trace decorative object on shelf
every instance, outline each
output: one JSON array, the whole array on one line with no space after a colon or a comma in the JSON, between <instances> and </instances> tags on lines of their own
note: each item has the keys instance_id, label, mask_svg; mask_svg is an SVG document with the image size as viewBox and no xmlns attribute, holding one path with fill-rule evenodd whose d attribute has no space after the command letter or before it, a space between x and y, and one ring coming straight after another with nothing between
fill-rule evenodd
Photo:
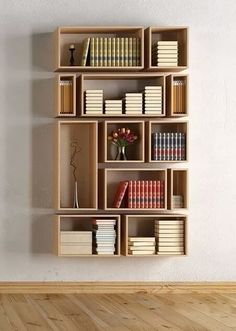
<instances>
[{"instance_id":1,"label":"decorative object on shelf","mask_svg":"<svg viewBox=\"0 0 236 331\"><path fill-rule=\"evenodd\" d=\"M138 139L137 135L134 133L128 128L122 128L115 131L113 131L109 137L108 135L108 140L111 140L111 143L115 145L117 148L117 154L115 160L120 161L127 160L126 149L126 147L134 143L134 141Z\"/></svg>"},{"instance_id":2,"label":"decorative object on shelf","mask_svg":"<svg viewBox=\"0 0 236 331\"><path fill-rule=\"evenodd\" d=\"M71 52L70 59L70 66L74 66L74 54L75 48L74 44L71 44L69 48L70 54Z\"/></svg>"},{"instance_id":3,"label":"decorative object on shelf","mask_svg":"<svg viewBox=\"0 0 236 331\"><path fill-rule=\"evenodd\" d=\"M76 161L76 155L81 151L81 147L79 146L77 141L75 140L73 140L71 144L72 152L70 162L70 164L73 168L74 186L74 193L73 204L73 208L79 208L78 190L78 186L77 173L76 174L77 170L78 167Z\"/></svg>"}]
</instances>

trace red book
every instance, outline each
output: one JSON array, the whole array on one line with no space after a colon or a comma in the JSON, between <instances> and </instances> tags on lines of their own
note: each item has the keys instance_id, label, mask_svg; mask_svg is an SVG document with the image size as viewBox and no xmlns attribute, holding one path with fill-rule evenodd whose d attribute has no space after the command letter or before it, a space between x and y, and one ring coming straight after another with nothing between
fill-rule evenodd
<instances>
[{"instance_id":1,"label":"red book","mask_svg":"<svg viewBox=\"0 0 236 331\"><path fill-rule=\"evenodd\" d=\"M122 202L125 195L125 193L127 189L128 185L128 181L124 181L120 182L116 192L115 198L113 203L113 207L116 208L120 208Z\"/></svg>"},{"instance_id":2,"label":"red book","mask_svg":"<svg viewBox=\"0 0 236 331\"><path fill-rule=\"evenodd\" d=\"M152 181L152 208L157 208L156 205L156 181Z\"/></svg>"},{"instance_id":3,"label":"red book","mask_svg":"<svg viewBox=\"0 0 236 331\"><path fill-rule=\"evenodd\" d=\"M145 208L145 202L144 204L145 198L144 191L145 181L142 180L140 183L140 208Z\"/></svg>"},{"instance_id":4,"label":"red book","mask_svg":"<svg viewBox=\"0 0 236 331\"><path fill-rule=\"evenodd\" d=\"M165 187L163 179L161 182L160 180L160 208L164 208L165 206Z\"/></svg>"},{"instance_id":5,"label":"red book","mask_svg":"<svg viewBox=\"0 0 236 331\"><path fill-rule=\"evenodd\" d=\"M149 200L149 188L148 181L145 181L144 186L144 208L148 208L149 203L148 198Z\"/></svg>"},{"instance_id":6,"label":"red book","mask_svg":"<svg viewBox=\"0 0 236 331\"><path fill-rule=\"evenodd\" d=\"M132 203L133 199L132 190L133 185L132 181L129 181L128 188L128 208L132 208Z\"/></svg>"},{"instance_id":7,"label":"red book","mask_svg":"<svg viewBox=\"0 0 236 331\"><path fill-rule=\"evenodd\" d=\"M137 181L136 184L136 208L140 208L140 181Z\"/></svg>"},{"instance_id":8,"label":"red book","mask_svg":"<svg viewBox=\"0 0 236 331\"><path fill-rule=\"evenodd\" d=\"M132 194L133 198L132 203L132 208L136 208L136 181L132 181Z\"/></svg>"},{"instance_id":9,"label":"red book","mask_svg":"<svg viewBox=\"0 0 236 331\"><path fill-rule=\"evenodd\" d=\"M156 208L160 208L160 195L161 197L160 190L160 181L156 181Z\"/></svg>"},{"instance_id":10,"label":"red book","mask_svg":"<svg viewBox=\"0 0 236 331\"><path fill-rule=\"evenodd\" d=\"M148 181L148 208L152 208L152 181Z\"/></svg>"}]
</instances>

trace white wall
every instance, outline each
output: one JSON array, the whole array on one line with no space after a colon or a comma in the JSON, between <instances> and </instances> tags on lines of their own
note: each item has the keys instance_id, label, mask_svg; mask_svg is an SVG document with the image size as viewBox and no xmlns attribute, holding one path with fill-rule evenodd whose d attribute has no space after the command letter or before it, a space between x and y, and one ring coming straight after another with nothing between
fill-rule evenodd
<instances>
[{"instance_id":1,"label":"white wall","mask_svg":"<svg viewBox=\"0 0 236 331\"><path fill-rule=\"evenodd\" d=\"M0 183L0 280L154 280L173 281L236 280L236 219L235 215L236 193L235 164L236 160L235 142L236 138L236 2L232 0L132 0L69 0L23 0L1 0L0 23ZM52 224L52 176L53 172L52 159L52 103L53 95L50 69L51 55L51 33L58 25L186 25L190 26L190 76L191 80L190 101L191 107L190 148L190 199L189 256L185 258L111 259L99 259L57 258L51 254Z\"/></svg>"}]
</instances>

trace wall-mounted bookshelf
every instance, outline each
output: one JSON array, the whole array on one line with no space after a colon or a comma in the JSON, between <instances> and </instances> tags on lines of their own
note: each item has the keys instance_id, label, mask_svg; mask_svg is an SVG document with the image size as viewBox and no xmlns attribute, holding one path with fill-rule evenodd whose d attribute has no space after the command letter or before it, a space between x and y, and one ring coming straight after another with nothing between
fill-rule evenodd
<instances>
[{"instance_id":1,"label":"wall-mounted bookshelf","mask_svg":"<svg viewBox=\"0 0 236 331\"><path fill-rule=\"evenodd\" d=\"M55 166L55 207L57 214L54 221L54 251L57 256L88 257L151 256L185 256L187 252L188 173L186 166L189 159L189 137L188 126L189 104L188 100L189 78L185 71L188 67L188 27L123 27L60 27L54 32L55 58L55 115L57 119L55 131L56 143ZM125 150L125 157L120 157L115 134L120 130L136 137ZM78 206L74 203L76 191L78 195ZM78 149L72 159L75 143ZM72 172L76 167L76 179ZM185 168L180 167L185 163Z\"/></svg>"}]
</instances>

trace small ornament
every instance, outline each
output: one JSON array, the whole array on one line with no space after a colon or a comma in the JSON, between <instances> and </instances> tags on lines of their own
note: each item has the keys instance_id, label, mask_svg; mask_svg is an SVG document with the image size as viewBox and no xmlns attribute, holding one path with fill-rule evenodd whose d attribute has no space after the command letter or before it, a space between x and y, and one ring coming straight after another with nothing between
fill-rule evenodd
<instances>
[{"instance_id":1,"label":"small ornament","mask_svg":"<svg viewBox=\"0 0 236 331\"><path fill-rule=\"evenodd\" d=\"M74 66L74 57L75 45L73 44L71 44L69 48L70 53L71 51L70 61L70 65L73 66Z\"/></svg>"}]
</instances>

